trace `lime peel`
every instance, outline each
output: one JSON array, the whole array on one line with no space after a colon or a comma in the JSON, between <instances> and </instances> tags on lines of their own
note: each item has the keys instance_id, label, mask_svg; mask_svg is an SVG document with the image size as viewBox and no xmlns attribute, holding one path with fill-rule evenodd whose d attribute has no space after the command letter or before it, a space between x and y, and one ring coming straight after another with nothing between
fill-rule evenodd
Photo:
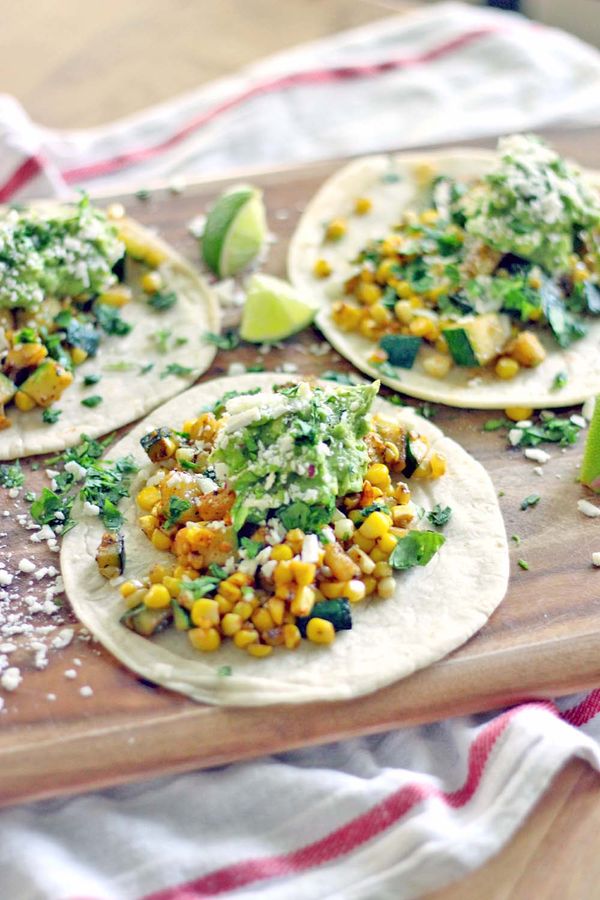
<instances>
[{"instance_id":1,"label":"lime peel","mask_svg":"<svg viewBox=\"0 0 600 900\"><path fill-rule=\"evenodd\" d=\"M316 305L285 281L270 275L256 274L249 280L240 330L240 335L244 340L255 343L267 343L285 339L310 325L317 311Z\"/></svg>"},{"instance_id":2,"label":"lime peel","mask_svg":"<svg viewBox=\"0 0 600 900\"><path fill-rule=\"evenodd\" d=\"M221 278L231 277L237 274L256 258L265 243L267 230L265 209L261 191L252 187L245 187L220 196L208 214L202 238L202 256L207 266Z\"/></svg>"},{"instance_id":3,"label":"lime peel","mask_svg":"<svg viewBox=\"0 0 600 900\"><path fill-rule=\"evenodd\" d=\"M600 396L596 400L594 411L589 427L580 474L580 481L594 491L600 494Z\"/></svg>"}]
</instances>

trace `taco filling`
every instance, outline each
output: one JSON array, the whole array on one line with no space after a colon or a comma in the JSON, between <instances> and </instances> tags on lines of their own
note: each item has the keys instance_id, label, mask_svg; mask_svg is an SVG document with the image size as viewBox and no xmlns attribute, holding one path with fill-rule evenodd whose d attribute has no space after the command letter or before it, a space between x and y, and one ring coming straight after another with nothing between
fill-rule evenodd
<instances>
[{"instance_id":1,"label":"taco filling","mask_svg":"<svg viewBox=\"0 0 600 900\"><path fill-rule=\"evenodd\" d=\"M167 309L176 302L176 295L161 291L162 281L158 268L166 258L165 250L146 233L142 239L126 220L112 221L84 197L74 206L60 208L48 215L34 209L23 211L11 210L0 221L0 429L11 428L11 408L26 412L42 408L44 424L51 425L58 421L61 412L51 407L74 382L76 370L85 361L96 356L100 345L108 339L119 339L130 333L133 326L121 317L120 309L132 301L133 293L125 280L127 259L136 259L140 267L140 286L149 306L156 310ZM102 396L91 394L80 402L91 408L102 401ZM87 376L86 386L100 380L98 376Z\"/></svg>"},{"instance_id":2,"label":"taco filling","mask_svg":"<svg viewBox=\"0 0 600 900\"><path fill-rule=\"evenodd\" d=\"M445 541L442 533L418 525L421 519L442 526L452 511L437 509L428 517L411 502L410 479L433 480L445 475L444 455L431 449L426 436L380 414L369 413L379 384L326 390L306 382L226 394L210 410L183 423L180 432L167 427L152 429L140 441L153 466L137 497L139 527L156 550L170 552L141 579L124 581L119 588L124 604L122 625L146 637L168 628L186 632L192 647L200 651L216 651L225 640L254 657L268 656L275 648L296 649L304 638L316 644L331 645L337 632L352 628L352 606L369 598L385 601L398 591L394 572L427 564ZM124 572L124 546L119 534L105 533L96 557L100 573L109 579Z\"/></svg>"},{"instance_id":3,"label":"taco filling","mask_svg":"<svg viewBox=\"0 0 600 900\"><path fill-rule=\"evenodd\" d=\"M335 301L330 316L335 327L355 340L367 339L374 345L371 353L361 344L367 365L410 388L414 383L416 396L424 395L422 377L459 385L463 383L502 385L538 367L547 375L546 357L564 361L564 371L576 370L574 356L563 351L582 345L585 356L593 355L588 378L593 379L595 351L591 350L600 312L600 193L591 180L535 137L518 135L500 140L495 161L477 178L469 176L465 157L456 156L446 173L426 163L412 165L412 194L405 176L392 169L375 177L385 164L382 157L352 164L326 187L317 203L340 211L331 218L320 218L320 246L309 237L316 221L308 217L300 230L291 259L293 279L298 280L304 244L311 247L310 267L313 289ZM351 171L364 193L346 199L346 214L342 213L341 193L350 187ZM407 198L394 216L394 195ZM550 376L546 393L551 403Z\"/></svg>"}]
</instances>

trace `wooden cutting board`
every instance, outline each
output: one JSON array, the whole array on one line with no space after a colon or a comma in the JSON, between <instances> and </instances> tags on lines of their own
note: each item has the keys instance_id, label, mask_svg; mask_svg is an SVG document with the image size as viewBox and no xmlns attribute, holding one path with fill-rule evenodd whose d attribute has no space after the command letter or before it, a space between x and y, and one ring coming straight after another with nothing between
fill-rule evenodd
<instances>
[{"instance_id":1,"label":"wooden cutting board","mask_svg":"<svg viewBox=\"0 0 600 900\"><path fill-rule=\"evenodd\" d=\"M37 671L29 655L14 651L11 662L20 666L25 680L14 693L4 693L5 706L0 718L0 805L98 788L290 749L503 706L530 697L550 697L590 687L600 682L600 572L591 566L591 552L600 550L600 521L581 516L575 504L585 493L575 480L584 440L565 450L551 446L552 458L539 477L520 451L507 449L505 432L484 433L481 426L492 414L436 407L435 422L486 466L497 488L508 534L520 536L520 546L511 541L511 578L508 595L486 626L470 641L441 662L383 690L355 701L236 710L202 706L136 678L93 641L81 639L78 626L65 604L63 619L77 631L69 647L49 653L47 668ZM322 181L339 165L339 161L251 175L253 181L264 189L270 224L277 239L269 254L268 271L284 275L287 244L301 209ZM191 259L197 259L197 248L186 227L223 188L225 181L193 184L181 196L158 188L147 201L122 197L130 214L153 226ZM14 517L28 506L0 489L0 509L8 509L12 515L0 519L0 556L12 570L23 556L35 560L38 566L56 564L57 556L35 543ZM333 350L318 356L308 350L321 341L317 332L309 330L261 358L267 370L292 362L302 374L318 374L327 369L352 370ZM589 166L600 164L600 129L549 134L556 147ZM219 354L204 380L225 374L232 361L254 364L259 358L256 348L246 346ZM26 460L27 488L37 490L46 482L44 459L36 472ZM536 508L521 511L521 499L535 492L542 496ZM83 685L93 688L90 697L79 693ZM519 568L518 558L528 561L529 571ZM28 579L20 575L19 581L25 591Z\"/></svg>"}]
</instances>

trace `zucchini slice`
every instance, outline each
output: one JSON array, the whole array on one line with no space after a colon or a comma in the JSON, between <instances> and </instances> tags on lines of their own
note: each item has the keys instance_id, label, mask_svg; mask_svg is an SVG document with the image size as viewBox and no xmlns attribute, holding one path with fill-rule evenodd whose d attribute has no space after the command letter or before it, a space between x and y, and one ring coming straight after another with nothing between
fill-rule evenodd
<instances>
[{"instance_id":1,"label":"zucchini slice","mask_svg":"<svg viewBox=\"0 0 600 900\"><path fill-rule=\"evenodd\" d=\"M380 340L379 346L387 353L389 364L402 368L410 369L414 364L417 353L422 342L422 338L413 335L393 334L383 336Z\"/></svg>"},{"instance_id":2,"label":"zucchini slice","mask_svg":"<svg viewBox=\"0 0 600 900\"><path fill-rule=\"evenodd\" d=\"M456 364L463 366L485 366L501 353L510 336L511 330L510 318L506 315L494 313L488 313L478 316L469 316L459 320L456 324L443 329L443 334L447 342L451 354Z\"/></svg>"},{"instance_id":3,"label":"zucchini slice","mask_svg":"<svg viewBox=\"0 0 600 900\"><path fill-rule=\"evenodd\" d=\"M4 374L0 373L0 408L4 405L9 403L17 391L16 385L7 377Z\"/></svg>"},{"instance_id":4,"label":"zucchini slice","mask_svg":"<svg viewBox=\"0 0 600 900\"><path fill-rule=\"evenodd\" d=\"M181 444L172 430L166 427L162 427L152 431L141 438L140 443L143 449L153 463L161 462L173 456Z\"/></svg>"},{"instance_id":5,"label":"zucchini slice","mask_svg":"<svg viewBox=\"0 0 600 900\"><path fill-rule=\"evenodd\" d=\"M165 629L169 624L172 618L172 612L170 608L162 609L152 609L142 604L126 612L120 617L120 622L136 633L145 637L148 637Z\"/></svg>"},{"instance_id":6,"label":"zucchini slice","mask_svg":"<svg viewBox=\"0 0 600 900\"><path fill-rule=\"evenodd\" d=\"M125 564L125 547L123 534L106 531L103 535L97 550L95 559L97 563L100 574L105 578L109 580L123 573Z\"/></svg>"}]
</instances>

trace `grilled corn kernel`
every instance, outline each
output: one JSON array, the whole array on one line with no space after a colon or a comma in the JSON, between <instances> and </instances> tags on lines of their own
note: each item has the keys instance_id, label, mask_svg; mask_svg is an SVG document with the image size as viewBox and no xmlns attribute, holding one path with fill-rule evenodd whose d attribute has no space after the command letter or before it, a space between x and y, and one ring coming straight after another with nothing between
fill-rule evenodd
<instances>
[{"instance_id":1,"label":"grilled corn kernel","mask_svg":"<svg viewBox=\"0 0 600 900\"><path fill-rule=\"evenodd\" d=\"M293 575L290 563L286 560L278 562L273 574L273 579L276 585L281 586L289 584L293 581Z\"/></svg>"},{"instance_id":2,"label":"grilled corn kernel","mask_svg":"<svg viewBox=\"0 0 600 900\"><path fill-rule=\"evenodd\" d=\"M293 614L297 616L307 616L311 613L315 600L315 595L314 590L307 586L300 586L297 590L290 606L290 609Z\"/></svg>"},{"instance_id":3,"label":"grilled corn kernel","mask_svg":"<svg viewBox=\"0 0 600 900\"><path fill-rule=\"evenodd\" d=\"M140 586L138 583L131 581L127 581L120 585L119 590L120 593L123 598L126 598L138 590Z\"/></svg>"},{"instance_id":4,"label":"grilled corn kernel","mask_svg":"<svg viewBox=\"0 0 600 900\"><path fill-rule=\"evenodd\" d=\"M368 555L367 553L357 546L353 546L349 551L348 555L358 566L361 572L368 575L371 574L375 566L375 564Z\"/></svg>"},{"instance_id":5,"label":"grilled corn kernel","mask_svg":"<svg viewBox=\"0 0 600 900\"><path fill-rule=\"evenodd\" d=\"M426 187L432 182L436 172L435 168L429 163L418 163L413 168L413 178L420 187Z\"/></svg>"},{"instance_id":6,"label":"grilled corn kernel","mask_svg":"<svg viewBox=\"0 0 600 900\"><path fill-rule=\"evenodd\" d=\"M407 504L410 500L411 496L410 490L408 486L405 482L399 482L396 486L394 491L394 495L399 505L403 505Z\"/></svg>"},{"instance_id":7,"label":"grilled corn kernel","mask_svg":"<svg viewBox=\"0 0 600 900\"><path fill-rule=\"evenodd\" d=\"M354 522L349 518L341 518L335 522L333 527L336 538L340 541L346 541L350 540L355 530Z\"/></svg>"},{"instance_id":8,"label":"grilled corn kernel","mask_svg":"<svg viewBox=\"0 0 600 900\"><path fill-rule=\"evenodd\" d=\"M417 336L429 338L434 340L438 337L439 331L436 324L430 319L424 316L417 316L411 320L408 327L411 334Z\"/></svg>"},{"instance_id":9,"label":"grilled corn kernel","mask_svg":"<svg viewBox=\"0 0 600 900\"><path fill-rule=\"evenodd\" d=\"M323 582L319 585L319 589L325 599L336 599L347 595L345 593L347 586L347 582Z\"/></svg>"},{"instance_id":10,"label":"grilled corn kernel","mask_svg":"<svg viewBox=\"0 0 600 900\"><path fill-rule=\"evenodd\" d=\"M328 620L317 617L313 617L308 622L306 628L306 637L313 643L329 645L335 640L335 630L333 624Z\"/></svg>"},{"instance_id":11,"label":"grilled corn kernel","mask_svg":"<svg viewBox=\"0 0 600 900\"><path fill-rule=\"evenodd\" d=\"M390 576L391 577L386 577L380 580L377 585L377 595L383 599L388 599L394 595L396 586L394 577Z\"/></svg>"},{"instance_id":12,"label":"grilled corn kernel","mask_svg":"<svg viewBox=\"0 0 600 900\"><path fill-rule=\"evenodd\" d=\"M308 586L314 581L316 573L316 568L315 564L302 562L298 560L292 560L291 567L294 579L298 586Z\"/></svg>"},{"instance_id":13,"label":"grilled corn kernel","mask_svg":"<svg viewBox=\"0 0 600 900\"><path fill-rule=\"evenodd\" d=\"M232 611L236 614L239 615L242 620L247 621L251 616L253 611L253 607L251 603L247 601L238 601L234 606Z\"/></svg>"},{"instance_id":14,"label":"grilled corn kernel","mask_svg":"<svg viewBox=\"0 0 600 900\"><path fill-rule=\"evenodd\" d=\"M367 471L365 477L371 484L379 487L385 489L389 488L390 484L390 478L389 471L386 465L379 463L375 463L370 466Z\"/></svg>"},{"instance_id":15,"label":"grilled corn kernel","mask_svg":"<svg viewBox=\"0 0 600 900\"><path fill-rule=\"evenodd\" d=\"M155 486L147 486L138 493L136 499L137 503L143 510L150 511L161 498L160 490Z\"/></svg>"},{"instance_id":16,"label":"grilled corn kernel","mask_svg":"<svg viewBox=\"0 0 600 900\"><path fill-rule=\"evenodd\" d=\"M388 325L392 320L392 313L382 304L378 302L370 306L370 314L374 321L379 325Z\"/></svg>"},{"instance_id":17,"label":"grilled corn kernel","mask_svg":"<svg viewBox=\"0 0 600 900\"><path fill-rule=\"evenodd\" d=\"M158 271L151 271L145 273L140 280L140 285L145 293L149 294L153 294L159 291L163 285L163 281L162 277Z\"/></svg>"},{"instance_id":18,"label":"grilled corn kernel","mask_svg":"<svg viewBox=\"0 0 600 900\"><path fill-rule=\"evenodd\" d=\"M365 591L365 595L368 596L374 593L377 587L377 580L370 576L364 578Z\"/></svg>"},{"instance_id":19,"label":"grilled corn kernel","mask_svg":"<svg viewBox=\"0 0 600 900\"><path fill-rule=\"evenodd\" d=\"M305 536L304 532L300 528L295 528L287 532L286 537L286 542L293 545L294 544L299 543L301 544Z\"/></svg>"},{"instance_id":20,"label":"grilled corn kernel","mask_svg":"<svg viewBox=\"0 0 600 900\"><path fill-rule=\"evenodd\" d=\"M216 628L195 628L187 631L190 642L195 649L205 652L211 652L215 651L220 647L221 641L221 637Z\"/></svg>"},{"instance_id":21,"label":"grilled corn kernel","mask_svg":"<svg viewBox=\"0 0 600 900\"><path fill-rule=\"evenodd\" d=\"M322 258L320 258L315 261L313 268L313 274L318 278L326 278L330 276L332 272L332 268L329 262Z\"/></svg>"},{"instance_id":22,"label":"grilled corn kernel","mask_svg":"<svg viewBox=\"0 0 600 900\"><path fill-rule=\"evenodd\" d=\"M144 597L144 604L148 607L154 609L159 609L168 607L170 605L171 597L166 587L161 584L153 584L145 594Z\"/></svg>"},{"instance_id":23,"label":"grilled corn kernel","mask_svg":"<svg viewBox=\"0 0 600 900\"><path fill-rule=\"evenodd\" d=\"M241 629L243 623L241 617L231 612L229 612L223 616L220 625L221 631L225 636L232 637Z\"/></svg>"},{"instance_id":24,"label":"grilled corn kernel","mask_svg":"<svg viewBox=\"0 0 600 900\"><path fill-rule=\"evenodd\" d=\"M372 202L369 198L365 197L358 197L355 201L354 206L354 210L355 214L360 215L364 215L371 211L372 207Z\"/></svg>"},{"instance_id":25,"label":"grilled corn kernel","mask_svg":"<svg viewBox=\"0 0 600 900\"><path fill-rule=\"evenodd\" d=\"M332 316L335 322L342 330L349 331L355 330L361 321L363 314L363 309L346 302L340 301L334 304L332 312Z\"/></svg>"},{"instance_id":26,"label":"grilled corn kernel","mask_svg":"<svg viewBox=\"0 0 600 900\"><path fill-rule=\"evenodd\" d=\"M371 552L375 545L375 541L371 539L368 539L359 531L354 534L353 539L354 543L363 551L367 554Z\"/></svg>"},{"instance_id":27,"label":"grilled corn kernel","mask_svg":"<svg viewBox=\"0 0 600 900\"><path fill-rule=\"evenodd\" d=\"M495 372L498 377L504 380L512 379L519 373L520 366L516 359L509 357L500 357L495 366Z\"/></svg>"},{"instance_id":28,"label":"grilled corn kernel","mask_svg":"<svg viewBox=\"0 0 600 900\"><path fill-rule=\"evenodd\" d=\"M163 532L159 528L155 528L153 532L152 531L151 541L153 545L156 549L165 551L169 549L171 545L171 541L169 537Z\"/></svg>"},{"instance_id":29,"label":"grilled corn kernel","mask_svg":"<svg viewBox=\"0 0 600 900\"><path fill-rule=\"evenodd\" d=\"M377 564L383 561L387 561L388 555L375 545L374 547L370 552L370 556L373 561Z\"/></svg>"},{"instance_id":30,"label":"grilled corn kernel","mask_svg":"<svg viewBox=\"0 0 600 900\"><path fill-rule=\"evenodd\" d=\"M389 556L395 548L397 541L394 535L389 532L377 540L377 548L385 554Z\"/></svg>"},{"instance_id":31,"label":"grilled corn kernel","mask_svg":"<svg viewBox=\"0 0 600 900\"><path fill-rule=\"evenodd\" d=\"M370 317L367 317L362 319L359 325L359 331L362 336L373 341L377 340L380 332L380 329L376 322Z\"/></svg>"},{"instance_id":32,"label":"grilled corn kernel","mask_svg":"<svg viewBox=\"0 0 600 900\"><path fill-rule=\"evenodd\" d=\"M258 642L259 638L259 635L257 631L253 629L248 630L244 629L241 629L234 634L233 639L234 643L238 648L242 649L246 648L250 645Z\"/></svg>"},{"instance_id":33,"label":"grilled corn kernel","mask_svg":"<svg viewBox=\"0 0 600 900\"><path fill-rule=\"evenodd\" d=\"M241 588L250 584L251 578L246 574L242 572L238 571L230 575L227 580L232 584L236 585Z\"/></svg>"},{"instance_id":34,"label":"grilled corn kernel","mask_svg":"<svg viewBox=\"0 0 600 900\"><path fill-rule=\"evenodd\" d=\"M280 544L272 548L270 559L278 561L291 560L293 556L292 549L288 545L284 544Z\"/></svg>"},{"instance_id":35,"label":"grilled corn kernel","mask_svg":"<svg viewBox=\"0 0 600 900\"><path fill-rule=\"evenodd\" d=\"M391 576L394 572L387 562L382 561L377 563L373 571L373 576L378 579L380 579Z\"/></svg>"},{"instance_id":36,"label":"grilled corn kernel","mask_svg":"<svg viewBox=\"0 0 600 900\"><path fill-rule=\"evenodd\" d=\"M71 359L74 365L79 365L83 363L87 358L88 354L83 348L79 347L73 347L70 352Z\"/></svg>"},{"instance_id":37,"label":"grilled corn kernel","mask_svg":"<svg viewBox=\"0 0 600 900\"><path fill-rule=\"evenodd\" d=\"M205 620L211 625L218 625L220 618L218 603L215 599L202 598L195 601L192 607L191 614L192 622L196 625L203 625Z\"/></svg>"},{"instance_id":38,"label":"grilled corn kernel","mask_svg":"<svg viewBox=\"0 0 600 900\"><path fill-rule=\"evenodd\" d=\"M377 303L382 294L381 289L379 286L373 283L369 283L361 282L356 291L356 295L363 304L370 306Z\"/></svg>"},{"instance_id":39,"label":"grilled corn kernel","mask_svg":"<svg viewBox=\"0 0 600 900\"><path fill-rule=\"evenodd\" d=\"M422 361L423 368L427 374L435 378L442 379L448 374L452 366L452 360L450 356L437 353L426 356Z\"/></svg>"},{"instance_id":40,"label":"grilled corn kernel","mask_svg":"<svg viewBox=\"0 0 600 900\"><path fill-rule=\"evenodd\" d=\"M421 224L428 225L432 225L436 223L439 219L439 215L438 211L432 208L430 208L421 212L419 216L419 220Z\"/></svg>"},{"instance_id":41,"label":"grilled corn kernel","mask_svg":"<svg viewBox=\"0 0 600 900\"><path fill-rule=\"evenodd\" d=\"M446 471L446 461L444 455L437 453L433 453L431 456L429 461L430 465L430 478L435 479L444 475Z\"/></svg>"},{"instance_id":42,"label":"grilled corn kernel","mask_svg":"<svg viewBox=\"0 0 600 900\"><path fill-rule=\"evenodd\" d=\"M156 517L152 515L148 515L144 516L141 516L138 520L141 530L150 538L153 532L156 527L158 521Z\"/></svg>"},{"instance_id":43,"label":"grilled corn kernel","mask_svg":"<svg viewBox=\"0 0 600 900\"><path fill-rule=\"evenodd\" d=\"M26 412L32 410L36 405L35 401L32 399L22 391L18 391L15 395L15 404L19 410Z\"/></svg>"},{"instance_id":44,"label":"grilled corn kernel","mask_svg":"<svg viewBox=\"0 0 600 900\"><path fill-rule=\"evenodd\" d=\"M346 234L347 228L345 220L338 218L330 221L326 227L325 236L326 240L331 241L336 241L341 239Z\"/></svg>"},{"instance_id":45,"label":"grilled corn kernel","mask_svg":"<svg viewBox=\"0 0 600 900\"><path fill-rule=\"evenodd\" d=\"M283 626L284 643L286 648L291 650L297 648L301 641L301 635L297 625L289 623Z\"/></svg>"},{"instance_id":46,"label":"grilled corn kernel","mask_svg":"<svg viewBox=\"0 0 600 900\"><path fill-rule=\"evenodd\" d=\"M115 307L123 307L131 301L132 297L132 291L127 285L121 284L117 284L100 294L98 298L98 302Z\"/></svg>"},{"instance_id":47,"label":"grilled corn kernel","mask_svg":"<svg viewBox=\"0 0 600 900\"><path fill-rule=\"evenodd\" d=\"M266 644L252 643L247 647L248 654L254 657L261 658L268 656L272 651L272 646Z\"/></svg>"},{"instance_id":48,"label":"grilled corn kernel","mask_svg":"<svg viewBox=\"0 0 600 900\"><path fill-rule=\"evenodd\" d=\"M511 343L508 351L511 357L521 365L527 367L534 367L540 364L546 358L546 352L537 335L532 332L524 331L519 334Z\"/></svg>"},{"instance_id":49,"label":"grilled corn kernel","mask_svg":"<svg viewBox=\"0 0 600 900\"><path fill-rule=\"evenodd\" d=\"M259 632L265 632L273 628L275 624L273 619L267 608L262 607L256 610L255 610L251 618L253 624Z\"/></svg>"},{"instance_id":50,"label":"grilled corn kernel","mask_svg":"<svg viewBox=\"0 0 600 900\"><path fill-rule=\"evenodd\" d=\"M163 579L163 583L172 598L176 598L180 591L180 580L172 576L166 575Z\"/></svg>"},{"instance_id":51,"label":"grilled corn kernel","mask_svg":"<svg viewBox=\"0 0 600 900\"><path fill-rule=\"evenodd\" d=\"M228 599L235 602L241 598L241 589L237 585L232 583L229 579L222 582L219 586L219 593Z\"/></svg>"},{"instance_id":52,"label":"grilled corn kernel","mask_svg":"<svg viewBox=\"0 0 600 900\"><path fill-rule=\"evenodd\" d=\"M285 612L285 602L281 599L276 597L272 597L266 602L266 607L270 614L275 625L278 626L282 624Z\"/></svg>"},{"instance_id":53,"label":"grilled corn kernel","mask_svg":"<svg viewBox=\"0 0 600 900\"><path fill-rule=\"evenodd\" d=\"M222 616L232 611L234 605L232 601L223 596L218 592L215 597L216 602L217 602L220 615Z\"/></svg>"},{"instance_id":54,"label":"grilled corn kernel","mask_svg":"<svg viewBox=\"0 0 600 900\"><path fill-rule=\"evenodd\" d=\"M506 415L510 420L517 422L529 419L533 413L533 409L524 407L510 407L504 410Z\"/></svg>"},{"instance_id":55,"label":"grilled corn kernel","mask_svg":"<svg viewBox=\"0 0 600 900\"><path fill-rule=\"evenodd\" d=\"M344 596L352 603L356 603L362 601L365 596L365 587L363 582L357 579L352 579L346 586L346 590Z\"/></svg>"},{"instance_id":56,"label":"grilled corn kernel","mask_svg":"<svg viewBox=\"0 0 600 900\"><path fill-rule=\"evenodd\" d=\"M393 276L393 268L397 265L394 260L389 258L383 260L378 266L376 272L376 279L381 282L386 283L391 276Z\"/></svg>"},{"instance_id":57,"label":"grilled corn kernel","mask_svg":"<svg viewBox=\"0 0 600 900\"><path fill-rule=\"evenodd\" d=\"M372 269L368 268L363 268L360 272L359 277L362 282L369 283L374 283L376 279L375 273Z\"/></svg>"},{"instance_id":58,"label":"grilled corn kernel","mask_svg":"<svg viewBox=\"0 0 600 900\"><path fill-rule=\"evenodd\" d=\"M388 532L391 524L390 518L382 512L374 511L367 518L360 527L359 531L362 536L368 540L375 540L381 537Z\"/></svg>"}]
</instances>

